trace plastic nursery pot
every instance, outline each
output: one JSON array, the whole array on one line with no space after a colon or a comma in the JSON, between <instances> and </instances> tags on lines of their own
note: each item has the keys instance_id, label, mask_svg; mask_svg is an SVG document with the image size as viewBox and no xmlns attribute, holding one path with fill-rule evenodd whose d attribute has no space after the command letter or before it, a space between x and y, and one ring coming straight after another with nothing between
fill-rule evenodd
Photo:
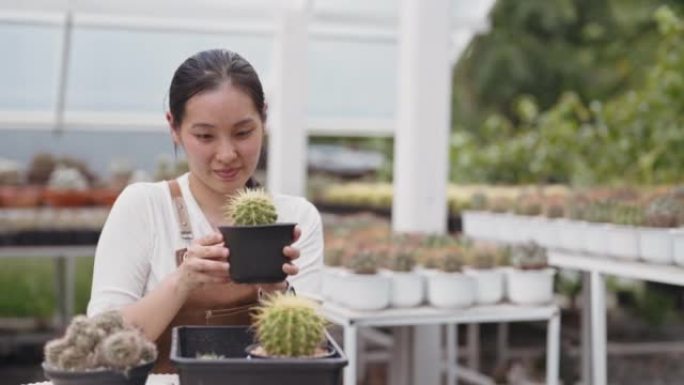
<instances>
[{"instance_id":1,"label":"plastic nursery pot","mask_svg":"<svg viewBox=\"0 0 684 385\"><path fill-rule=\"evenodd\" d=\"M44 362L42 365L45 376L50 380L53 385L144 385L154 364L154 361L137 366L125 372L103 369L83 371L76 371L60 370L48 367Z\"/></svg>"},{"instance_id":2,"label":"plastic nursery pot","mask_svg":"<svg viewBox=\"0 0 684 385\"><path fill-rule=\"evenodd\" d=\"M281 282L287 277L281 268L289 259L283 255L283 248L292 243L295 224L291 223L258 226L223 226L219 228L230 251L229 261L230 265L230 276L233 281L239 283L270 283Z\"/></svg>"},{"instance_id":3,"label":"plastic nursery pot","mask_svg":"<svg viewBox=\"0 0 684 385\"><path fill-rule=\"evenodd\" d=\"M254 342L254 335L249 326L183 326L173 328L170 358L178 370L180 383L184 385L211 385L244 384L256 385L267 384L292 385L338 385L342 370L347 364L346 357L334 340L326 332L327 346L333 353L330 357L320 358L285 358L257 359L248 357L245 348ZM212 358L202 358L208 354Z\"/></svg>"}]
</instances>

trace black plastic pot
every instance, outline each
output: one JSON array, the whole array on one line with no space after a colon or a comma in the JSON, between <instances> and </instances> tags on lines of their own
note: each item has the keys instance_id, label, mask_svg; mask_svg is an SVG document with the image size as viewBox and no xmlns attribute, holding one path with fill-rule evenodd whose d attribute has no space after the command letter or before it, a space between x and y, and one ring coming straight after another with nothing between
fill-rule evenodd
<instances>
[{"instance_id":1,"label":"black plastic pot","mask_svg":"<svg viewBox=\"0 0 684 385\"><path fill-rule=\"evenodd\" d=\"M330 336L326 334L328 348L335 352L330 358L279 358L255 359L247 357L246 347L253 343L253 334L249 326L182 326L173 329L170 359L178 369L181 385L213 385L246 384L255 385L268 384L291 385L337 385L341 377L341 371L347 364L347 360L340 348ZM205 354L218 355L220 358L204 359L196 357Z\"/></svg>"},{"instance_id":2,"label":"black plastic pot","mask_svg":"<svg viewBox=\"0 0 684 385\"><path fill-rule=\"evenodd\" d=\"M292 243L295 224L291 223L259 226L223 226L219 228L230 251L229 261L230 265L230 275L232 280L239 283L270 283L281 282L287 277L282 268L283 264L289 260L283 254L283 248Z\"/></svg>"},{"instance_id":3,"label":"black plastic pot","mask_svg":"<svg viewBox=\"0 0 684 385\"><path fill-rule=\"evenodd\" d=\"M151 362L133 368L125 373L117 371L107 370L77 371L73 371L59 370L48 367L44 362L42 366L45 375L53 385L144 385L155 362Z\"/></svg>"}]
</instances>

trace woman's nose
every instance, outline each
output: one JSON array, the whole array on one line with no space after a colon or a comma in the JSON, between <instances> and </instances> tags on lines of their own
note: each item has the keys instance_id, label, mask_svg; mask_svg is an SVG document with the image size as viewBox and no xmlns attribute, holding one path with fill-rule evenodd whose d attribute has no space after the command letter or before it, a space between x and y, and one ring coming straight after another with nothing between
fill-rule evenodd
<instances>
[{"instance_id":1,"label":"woman's nose","mask_svg":"<svg viewBox=\"0 0 684 385\"><path fill-rule=\"evenodd\" d=\"M224 163L229 163L237 157L237 153L233 144L231 140L227 139L222 139L219 145L216 156L218 160Z\"/></svg>"}]
</instances>

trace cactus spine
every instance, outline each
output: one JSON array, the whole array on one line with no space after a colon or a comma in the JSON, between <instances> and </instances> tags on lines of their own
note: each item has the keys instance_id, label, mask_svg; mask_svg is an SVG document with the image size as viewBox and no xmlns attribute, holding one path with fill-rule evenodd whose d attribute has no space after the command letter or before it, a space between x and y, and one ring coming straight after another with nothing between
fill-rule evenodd
<instances>
[{"instance_id":1,"label":"cactus spine","mask_svg":"<svg viewBox=\"0 0 684 385\"><path fill-rule=\"evenodd\" d=\"M244 189L233 195L228 197L227 202L224 208L224 215L227 220L238 226L245 226L268 225L276 223L277 217L276 208L272 200L271 196L262 189Z\"/></svg>"},{"instance_id":2,"label":"cactus spine","mask_svg":"<svg viewBox=\"0 0 684 385\"><path fill-rule=\"evenodd\" d=\"M256 336L261 346L269 356L286 357L307 357L314 356L316 350L325 339L325 319L318 313L315 302L308 299L290 294L277 293L268 297L256 311L255 320Z\"/></svg>"}]
</instances>

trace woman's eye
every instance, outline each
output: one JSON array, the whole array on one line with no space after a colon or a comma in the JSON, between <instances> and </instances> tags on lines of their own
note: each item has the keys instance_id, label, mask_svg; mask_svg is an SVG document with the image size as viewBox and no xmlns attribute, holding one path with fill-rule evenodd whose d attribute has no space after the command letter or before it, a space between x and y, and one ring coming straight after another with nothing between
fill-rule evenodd
<instances>
[{"instance_id":1,"label":"woman's eye","mask_svg":"<svg viewBox=\"0 0 684 385\"><path fill-rule=\"evenodd\" d=\"M242 138L249 136L252 132L254 130L250 129L248 130L246 130L238 131L236 134L237 137Z\"/></svg>"},{"instance_id":2,"label":"woman's eye","mask_svg":"<svg viewBox=\"0 0 684 385\"><path fill-rule=\"evenodd\" d=\"M199 139L200 140L207 141L205 140L210 140L212 139L212 135L208 134L195 134L195 137Z\"/></svg>"}]
</instances>

